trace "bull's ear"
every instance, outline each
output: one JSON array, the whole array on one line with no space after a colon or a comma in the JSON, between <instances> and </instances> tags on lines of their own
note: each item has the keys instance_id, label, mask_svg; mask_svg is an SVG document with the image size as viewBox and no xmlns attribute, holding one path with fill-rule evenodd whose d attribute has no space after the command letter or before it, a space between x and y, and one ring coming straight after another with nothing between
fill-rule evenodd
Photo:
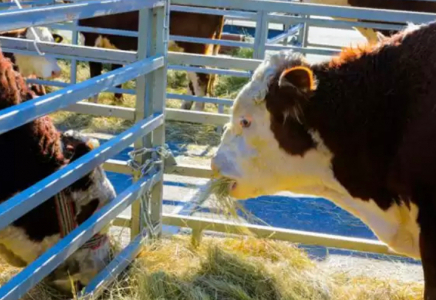
<instances>
[{"instance_id":1,"label":"bull's ear","mask_svg":"<svg viewBox=\"0 0 436 300\"><path fill-rule=\"evenodd\" d=\"M60 35L54 33L52 34L54 39L55 43L61 43L63 41L63 37Z\"/></svg>"},{"instance_id":2,"label":"bull's ear","mask_svg":"<svg viewBox=\"0 0 436 300\"><path fill-rule=\"evenodd\" d=\"M295 67L289 68L283 71L279 79L279 83L278 84L280 88L291 87L295 88L299 91L305 93L315 90L315 82L313 73L311 69L307 67L303 66L297 66Z\"/></svg>"}]
</instances>

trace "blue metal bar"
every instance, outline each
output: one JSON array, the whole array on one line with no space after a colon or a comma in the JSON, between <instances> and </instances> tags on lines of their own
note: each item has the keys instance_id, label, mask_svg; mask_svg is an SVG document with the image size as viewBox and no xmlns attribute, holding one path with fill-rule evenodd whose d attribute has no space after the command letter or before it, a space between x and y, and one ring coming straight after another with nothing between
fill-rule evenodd
<instances>
[{"instance_id":1,"label":"blue metal bar","mask_svg":"<svg viewBox=\"0 0 436 300\"><path fill-rule=\"evenodd\" d=\"M164 65L164 58L161 56L155 56L137 62L99 76L90 79L77 84L71 87L68 87L23 103L5 109L0 111L0 134L25 124L37 118L52 112L66 107L83 99L87 98L107 89L158 69Z\"/></svg>"},{"instance_id":2,"label":"blue metal bar","mask_svg":"<svg viewBox=\"0 0 436 300\"><path fill-rule=\"evenodd\" d=\"M85 2L61 5L52 5L44 7L32 8L28 8L20 10L5 10L0 12L0 31L5 31L27 27L36 26L53 23L60 22L70 21L78 19L87 18L130 11L164 5L164 2L160 0L143 0L139 1L135 0L95 0Z\"/></svg>"},{"instance_id":3,"label":"blue metal bar","mask_svg":"<svg viewBox=\"0 0 436 300\"><path fill-rule=\"evenodd\" d=\"M20 0L20 4L23 6L30 5L39 5L50 4L53 2L50 0L38 0L36 1L25 1L21 2ZM0 3L0 8L7 7L13 7L17 5L13 2L9 2L3 3L4 2Z\"/></svg>"},{"instance_id":4,"label":"blue metal bar","mask_svg":"<svg viewBox=\"0 0 436 300\"><path fill-rule=\"evenodd\" d=\"M104 34L117 35L131 37L138 37L138 32L136 31L120 30L116 29L96 28L94 27L76 26L69 24L54 24L52 25L46 26L53 29L64 30L69 30L73 31L75 28L77 31L84 32L97 33Z\"/></svg>"},{"instance_id":5,"label":"blue metal bar","mask_svg":"<svg viewBox=\"0 0 436 300\"><path fill-rule=\"evenodd\" d=\"M255 20L256 18L256 14L255 12L251 12L231 10L227 10L221 9L217 7L215 8L211 8L197 7L187 6L171 5L170 8L171 11L175 11L191 13L196 13L214 15L220 15L228 17L238 18L242 19Z\"/></svg>"},{"instance_id":6,"label":"blue metal bar","mask_svg":"<svg viewBox=\"0 0 436 300\"><path fill-rule=\"evenodd\" d=\"M291 50L296 52L300 52L306 54L314 54L331 56L340 53L340 50L330 49L329 50L327 46L325 49L319 48L309 48L293 46L272 45L267 44L265 47L268 50L272 50L276 51L283 50Z\"/></svg>"},{"instance_id":7,"label":"blue metal bar","mask_svg":"<svg viewBox=\"0 0 436 300\"><path fill-rule=\"evenodd\" d=\"M146 233L144 234L139 234L112 260L110 264L105 267L86 287L84 293L77 298L82 300L86 300L97 299L97 296L107 287L116 280L118 275L127 267L138 254L142 246L144 241L147 237Z\"/></svg>"},{"instance_id":8,"label":"blue metal bar","mask_svg":"<svg viewBox=\"0 0 436 300\"><path fill-rule=\"evenodd\" d=\"M17 219L45 201L83 176L91 171L96 167L115 155L134 142L136 139L145 135L162 125L164 121L164 114L156 114L139 122L130 128L114 138L68 165L6 201L0 204L0 230L4 228Z\"/></svg>"},{"instance_id":9,"label":"blue metal bar","mask_svg":"<svg viewBox=\"0 0 436 300\"><path fill-rule=\"evenodd\" d=\"M189 95L175 94L171 93L167 93L167 98L170 99L177 99L181 100L198 102L203 103L211 103L232 106L234 102L232 100L228 99L224 99L208 97L202 97Z\"/></svg>"},{"instance_id":10,"label":"blue metal bar","mask_svg":"<svg viewBox=\"0 0 436 300\"><path fill-rule=\"evenodd\" d=\"M305 23L311 26L318 27L348 28L353 27L365 27L377 29L396 30L404 29L404 25L386 24L381 23L365 22L352 21L329 19L313 18L301 16L275 15L269 15L270 22L275 22L284 23L289 22L294 23Z\"/></svg>"},{"instance_id":11,"label":"blue metal bar","mask_svg":"<svg viewBox=\"0 0 436 300\"><path fill-rule=\"evenodd\" d=\"M64 87L73 86L73 84L64 82L57 81L53 81L37 79L26 79L26 82L36 84L40 84L48 86ZM107 92L129 94L134 95L135 93L136 92L132 89L114 88L110 88L106 90Z\"/></svg>"},{"instance_id":12,"label":"blue metal bar","mask_svg":"<svg viewBox=\"0 0 436 300\"><path fill-rule=\"evenodd\" d=\"M355 8L333 5L324 5L304 3L299 3L284 1L275 1L253 0L248 1L246 0L218 0L205 2L204 0L172 0L172 3L178 5L184 5L208 7L215 7L246 10L248 4L250 11L257 11L276 12L294 14L326 16L331 16L354 19L359 19L364 18L369 20L389 22L411 22L418 23L435 21L436 14L412 12L395 10L370 9L364 8Z\"/></svg>"},{"instance_id":13,"label":"blue metal bar","mask_svg":"<svg viewBox=\"0 0 436 300\"><path fill-rule=\"evenodd\" d=\"M278 35L275 37L267 40L268 45L269 44L273 44L277 43L282 40L290 36L296 35L300 29L301 29L305 26L301 23L294 26L290 28L290 29L283 33Z\"/></svg>"},{"instance_id":14,"label":"blue metal bar","mask_svg":"<svg viewBox=\"0 0 436 300\"><path fill-rule=\"evenodd\" d=\"M0 300L13 300L20 299L29 290L58 266L68 257L95 234L99 232L107 223L113 219L123 211L139 196L164 177L161 171L143 177L120 194L111 202L93 215L59 242L30 264L25 269L15 276L0 288Z\"/></svg>"},{"instance_id":15,"label":"blue metal bar","mask_svg":"<svg viewBox=\"0 0 436 300\"><path fill-rule=\"evenodd\" d=\"M65 44L38 42L39 49L44 52L47 57L52 57L66 59L76 59L82 61L94 61L104 63L126 64L134 62L137 60L136 53L132 51L125 51L101 48L80 46ZM0 43L2 51L8 53L16 53L26 55L38 55L35 50L34 45L32 40L0 37Z\"/></svg>"},{"instance_id":16,"label":"blue metal bar","mask_svg":"<svg viewBox=\"0 0 436 300\"><path fill-rule=\"evenodd\" d=\"M185 66L175 65L171 65L167 68L175 70L192 72L209 74L213 74L229 76L242 77L251 77L251 73L246 71L225 70L221 69L215 69L200 67Z\"/></svg>"},{"instance_id":17,"label":"blue metal bar","mask_svg":"<svg viewBox=\"0 0 436 300\"><path fill-rule=\"evenodd\" d=\"M237 47L253 48L254 44L253 43L243 42L239 42L223 40L218 40L203 38L190 37L184 36L174 35L170 35L170 40L174 41L195 43L206 44L211 44L224 46Z\"/></svg>"}]
</instances>

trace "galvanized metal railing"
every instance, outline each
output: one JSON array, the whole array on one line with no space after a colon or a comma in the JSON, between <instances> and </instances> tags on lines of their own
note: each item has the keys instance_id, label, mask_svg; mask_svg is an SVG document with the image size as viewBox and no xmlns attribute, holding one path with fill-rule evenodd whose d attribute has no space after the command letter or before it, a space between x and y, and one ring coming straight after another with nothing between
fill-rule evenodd
<instances>
[{"instance_id":1,"label":"galvanized metal railing","mask_svg":"<svg viewBox=\"0 0 436 300\"><path fill-rule=\"evenodd\" d=\"M9 30L107 14L136 10L140 11L141 35L138 52L129 55L124 67L74 85L69 85L60 90L0 111L0 134L4 133L54 111L65 108L81 100L106 90L116 85L137 78L137 106L133 113L135 125L77 160L6 201L0 204L0 229L4 228L72 183L134 142L137 148L148 147L162 147L164 143L164 119L166 76L168 31L168 0L103 0L61 5L56 5L18 10L4 10L0 12L0 30ZM158 233L161 227L161 216L163 167L158 167L145 174L135 172L135 183L42 255L0 288L0 299L18 299L52 271L105 225L114 219L128 206L133 205L131 224L132 242L87 286L84 296L89 297L96 294L109 283L134 257L147 236L141 215L150 210L153 230ZM88 55L92 58L102 57L101 50L77 46L73 47L64 45L55 47L50 43L41 43L41 50L56 55L63 54L74 59ZM2 50L21 51L28 54L33 49L29 41L12 39L2 39ZM150 207L142 207L138 199L148 192L152 194ZM147 157L141 156L138 161L143 162Z\"/></svg>"},{"instance_id":2,"label":"galvanized metal railing","mask_svg":"<svg viewBox=\"0 0 436 300\"><path fill-rule=\"evenodd\" d=\"M172 39L192 42L218 44L230 46L255 48L255 59L248 59L198 55L169 52L168 57L169 67L174 69L234 76L244 76L249 77L259 64L267 51L287 49L309 54L320 54L329 56L338 52L338 47L311 45L308 40L308 32L309 26L348 28L355 26L363 26L368 28L399 29L398 25L390 25L367 22L328 20L321 17L335 17L404 23L409 22L421 23L431 21L436 18L435 14L370 9L295 3L286 1L242 0L172 0L172 10L230 16L236 19L256 21L256 34L252 43L245 43L229 41L209 40L190 37L171 36ZM351 239L338 236L324 235L253 225L246 225L253 234L264 237L271 236L279 239L322 246L389 254L389 249L381 242L359 239ZM87 61L95 61L122 64L130 64L136 60L135 52L103 49L94 49L78 46L41 43L41 50L57 57ZM236 231L237 225L227 222L187 216L182 217L163 213L164 224L192 228L195 236L200 237L202 231L209 228L216 231ZM120 107L91 103L79 102L62 109L81 113L102 116L110 116L130 120L137 120L138 109ZM175 109L166 109L165 120L172 120L219 125L225 124L229 118L227 114L186 111ZM283 23L291 29L300 23L299 41L302 46L293 46L278 44L273 40L268 41L266 34L270 23ZM210 169L196 166L179 165L174 169L177 174L196 177L211 177ZM2 45L8 49L21 51L25 53L32 53L30 42L1 38ZM169 97L213 103L221 105L231 105L233 99L224 99L168 94ZM133 173L124 161L109 160L104 166L108 170L128 174ZM126 32L104 29L75 27L79 31L101 32L131 36L138 36L137 32ZM116 224L137 227L136 221L117 219ZM70 84L39 81L46 84L68 87ZM112 92L135 93L131 90L107 89ZM74 28L70 25L52 25L59 29ZM185 65L207 66L215 69L207 69L199 67L189 67ZM197 5L202 7L187 7L190 5ZM139 94L141 100L143 95Z\"/></svg>"}]
</instances>

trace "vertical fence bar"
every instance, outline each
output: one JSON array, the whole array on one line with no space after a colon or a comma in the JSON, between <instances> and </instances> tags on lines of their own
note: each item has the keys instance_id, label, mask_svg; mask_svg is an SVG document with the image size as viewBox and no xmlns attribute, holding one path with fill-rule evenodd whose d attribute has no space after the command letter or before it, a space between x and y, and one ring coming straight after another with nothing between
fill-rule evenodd
<instances>
[{"instance_id":1,"label":"vertical fence bar","mask_svg":"<svg viewBox=\"0 0 436 300\"><path fill-rule=\"evenodd\" d=\"M255 36L254 47L253 58L256 59L263 59L265 55L265 45L267 41L269 26L268 16L267 12L263 11L259 11L257 14L256 23Z\"/></svg>"},{"instance_id":2,"label":"vertical fence bar","mask_svg":"<svg viewBox=\"0 0 436 300\"><path fill-rule=\"evenodd\" d=\"M143 9L139 11L138 45L138 60L144 59L149 56L149 45L148 41L152 28L150 28L151 20L151 13L150 9ZM149 107L149 98L147 93L146 84L148 75L137 77L136 82L136 96L135 119L135 123L147 117L152 113ZM133 240L141 231L141 202L137 200L132 204L131 211L131 239ZM151 135L149 134L140 139L137 140L134 145L135 149L138 149L151 146ZM143 164L146 160L148 156L144 155L136 158L138 163ZM137 181L141 175L139 171L135 171L133 175L133 180Z\"/></svg>"},{"instance_id":3,"label":"vertical fence bar","mask_svg":"<svg viewBox=\"0 0 436 300\"><path fill-rule=\"evenodd\" d=\"M76 59L72 59L71 61L70 72L70 83L72 84L76 84L77 82L77 61ZM71 23L73 23L73 27L72 34L71 43L74 45L78 45L78 34L79 34L77 30L78 22L78 20L75 20Z\"/></svg>"},{"instance_id":4,"label":"vertical fence bar","mask_svg":"<svg viewBox=\"0 0 436 300\"><path fill-rule=\"evenodd\" d=\"M153 55L165 54L165 66L155 71L150 74L151 93L152 109L153 113L163 113L165 110L167 78L167 53L169 34L169 0L167 0L165 7L158 7L153 9L153 25L154 29L151 41L150 54ZM155 232L156 236L160 236L162 231L162 208L163 186L163 180L155 185L152 190L149 206L152 224L157 231ZM154 130L153 134L152 143L153 147L161 147L165 145L165 125L163 125ZM162 168L164 168L164 160L162 157Z\"/></svg>"},{"instance_id":5,"label":"vertical fence bar","mask_svg":"<svg viewBox=\"0 0 436 300\"><path fill-rule=\"evenodd\" d=\"M298 36L298 41L301 45L301 47L306 48L308 44L308 36L309 26L306 21L305 23L304 21L304 25L300 32ZM303 18L308 18L311 16L307 15L302 15ZM304 56L307 55L303 53Z\"/></svg>"}]
</instances>

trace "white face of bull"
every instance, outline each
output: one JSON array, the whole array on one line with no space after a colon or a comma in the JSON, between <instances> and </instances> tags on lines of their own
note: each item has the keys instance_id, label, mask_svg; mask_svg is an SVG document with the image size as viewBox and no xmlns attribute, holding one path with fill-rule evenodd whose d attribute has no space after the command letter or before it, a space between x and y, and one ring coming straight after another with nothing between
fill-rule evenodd
<instances>
[{"instance_id":1,"label":"white face of bull","mask_svg":"<svg viewBox=\"0 0 436 300\"><path fill-rule=\"evenodd\" d=\"M218 175L232 179L234 183L230 188L230 196L239 199L245 199L261 195L272 194L286 190L301 193L317 194L330 185L339 188L332 174L331 165L332 154L323 145L316 132L309 132L309 134L317 144L302 155L293 155L283 150L271 128L271 115L267 108L265 98L268 93L268 88L271 81L286 61L287 55L282 53L264 61L255 72L251 80L240 92L235 101L230 122L227 126L216 154L212 161L212 169Z\"/></svg>"},{"instance_id":2,"label":"white face of bull","mask_svg":"<svg viewBox=\"0 0 436 300\"><path fill-rule=\"evenodd\" d=\"M61 69L57 62L56 58L49 57L46 55L42 56L38 55L29 55L15 54L15 63L18 67L21 74L25 77L29 76L34 75L41 78L55 78L61 76ZM42 42L55 42L59 43L62 41L62 37L56 34L52 34L47 28L41 27L34 27L35 31ZM28 28L24 33L26 39L31 40L35 39L33 32Z\"/></svg>"}]
</instances>

